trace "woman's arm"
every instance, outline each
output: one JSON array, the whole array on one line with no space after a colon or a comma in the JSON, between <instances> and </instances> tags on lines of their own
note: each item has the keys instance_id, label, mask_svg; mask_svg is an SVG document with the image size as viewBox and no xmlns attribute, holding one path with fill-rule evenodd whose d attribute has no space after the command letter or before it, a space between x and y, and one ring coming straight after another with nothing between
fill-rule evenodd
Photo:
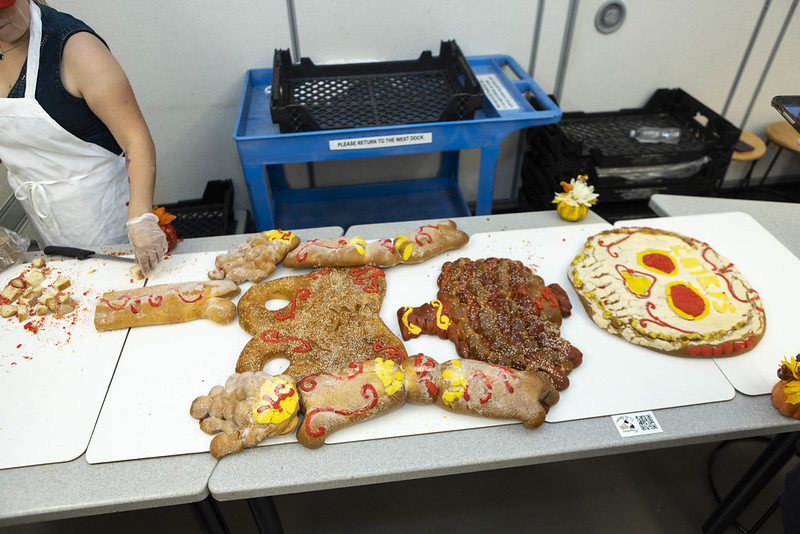
<instances>
[{"instance_id":1,"label":"woman's arm","mask_svg":"<svg viewBox=\"0 0 800 534\"><path fill-rule=\"evenodd\" d=\"M155 146L126 74L106 46L92 33L80 32L71 36L66 42L62 58L62 80L67 91L74 96L84 99L90 108L106 126L125 153L127 169L130 182L130 197L128 211L128 220L152 211L156 172L156 161Z\"/></svg>"},{"instance_id":2,"label":"woman's arm","mask_svg":"<svg viewBox=\"0 0 800 534\"><path fill-rule=\"evenodd\" d=\"M146 277L157 267L167 250L166 234L158 227L158 219L152 212L156 165L155 147L152 139L127 77L119 64L104 44L95 36L87 32L80 32L71 36L66 42L62 58L62 80L67 91L76 96L84 99L89 107L107 127L125 153L127 171L130 182L127 231L137 259Z\"/></svg>"}]
</instances>

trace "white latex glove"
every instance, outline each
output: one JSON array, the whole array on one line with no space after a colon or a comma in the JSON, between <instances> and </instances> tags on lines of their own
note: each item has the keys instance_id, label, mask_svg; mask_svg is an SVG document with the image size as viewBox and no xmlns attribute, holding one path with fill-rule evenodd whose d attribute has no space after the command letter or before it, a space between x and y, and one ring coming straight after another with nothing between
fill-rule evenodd
<instances>
[{"instance_id":1,"label":"white latex glove","mask_svg":"<svg viewBox=\"0 0 800 534\"><path fill-rule=\"evenodd\" d=\"M140 265L145 276L149 276L167 252L168 248L165 234L158 225L158 217L152 213L147 213L133 219L127 220L126 225L129 239L134 248L136 262Z\"/></svg>"}]
</instances>

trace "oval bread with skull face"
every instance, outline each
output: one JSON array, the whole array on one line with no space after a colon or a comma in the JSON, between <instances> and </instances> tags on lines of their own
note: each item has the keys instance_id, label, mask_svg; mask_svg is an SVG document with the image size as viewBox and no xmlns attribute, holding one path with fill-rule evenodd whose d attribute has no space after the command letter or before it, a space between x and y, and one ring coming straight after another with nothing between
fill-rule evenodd
<instances>
[{"instance_id":1,"label":"oval bread with skull face","mask_svg":"<svg viewBox=\"0 0 800 534\"><path fill-rule=\"evenodd\" d=\"M568 275L588 314L597 325L629 342L664 353L697 357L714 357L739 354L752 349L764 335L766 319L760 296L731 262L717 253L707 244L676 233L644 227L624 227L602 232L588 239L582 252L573 260Z\"/></svg>"}]
</instances>

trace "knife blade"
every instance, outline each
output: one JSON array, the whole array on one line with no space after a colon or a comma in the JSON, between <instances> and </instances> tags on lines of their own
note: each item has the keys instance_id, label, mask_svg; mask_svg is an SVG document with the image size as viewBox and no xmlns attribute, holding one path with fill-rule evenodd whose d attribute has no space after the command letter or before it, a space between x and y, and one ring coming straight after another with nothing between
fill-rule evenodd
<instances>
[{"instance_id":1,"label":"knife blade","mask_svg":"<svg viewBox=\"0 0 800 534\"><path fill-rule=\"evenodd\" d=\"M55 255L75 258L79 260L84 260L88 258L95 258L100 259L120 261L134 263L134 258L122 256L101 254L93 251L79 248L62 246L46 246L42 251L47 255Z\"/></svg>"}]
</instances>

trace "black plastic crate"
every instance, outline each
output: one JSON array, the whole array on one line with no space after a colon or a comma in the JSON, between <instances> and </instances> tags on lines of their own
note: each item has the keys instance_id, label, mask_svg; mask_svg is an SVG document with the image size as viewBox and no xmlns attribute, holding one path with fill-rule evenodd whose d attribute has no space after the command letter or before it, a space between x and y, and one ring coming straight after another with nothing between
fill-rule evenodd
<instances>
[{"instance_id":1,"label":"black plastic crate","mask_svg":"<svg viewBox=\"0 0 800 534\"><path fill-rule=\"evenodd\" d=\"M208 182L201 199L180 201L176 203L163 205L167 212L177 217L172 223L179 239L223 235L228 235L234 233L236 223L233 208L234 192L231 180L219 180Z\"/></svg>"},{"instance_id":2,"label":"black plastic crate","mask_svg":"<svg viewBox=\"0 0 800 534\"><path fill-rule=\"evenodd\" d=\"M739 137L740 130L681 89L658 89L644 107L613 112L588 113L580 112L565 113L558 124L530 128L527 132L528 147L523 168L523 189L528 201L544 207L561 188L560 183L585 173L600 196L598 202L620 202L647 199L654 193L691 194L710 193L720 186L730 160L733 145ZM681 128L680 142L676 144L653 143L649 144L640 143L630 136L630 131L644 126ZM698 168L686 176L672 175L668 172L674 165L696 163ZM654 169L653 176L631 178L626 171L648 166ZM658 176L658 169L664 169L663 176Z\"/></svg>"},{"instance_id":3,"label":"black plastic crate","mask_svg":"<svg viewBox=\"0 0 800 534\"><path fill-rule=\"evenodd\" d=\"M475 111L483 107L484 97L481 87L466 59L455 41L442 41L439 56L433 56L431 51L424 51L417 60L326 65L316 65L308 58L301 58L299 63L293 64L289 50L275 50L270 101L270 108L273 122L279 124L281 133L370 127L472 119Z\"/></svg>"}]
</instances>

